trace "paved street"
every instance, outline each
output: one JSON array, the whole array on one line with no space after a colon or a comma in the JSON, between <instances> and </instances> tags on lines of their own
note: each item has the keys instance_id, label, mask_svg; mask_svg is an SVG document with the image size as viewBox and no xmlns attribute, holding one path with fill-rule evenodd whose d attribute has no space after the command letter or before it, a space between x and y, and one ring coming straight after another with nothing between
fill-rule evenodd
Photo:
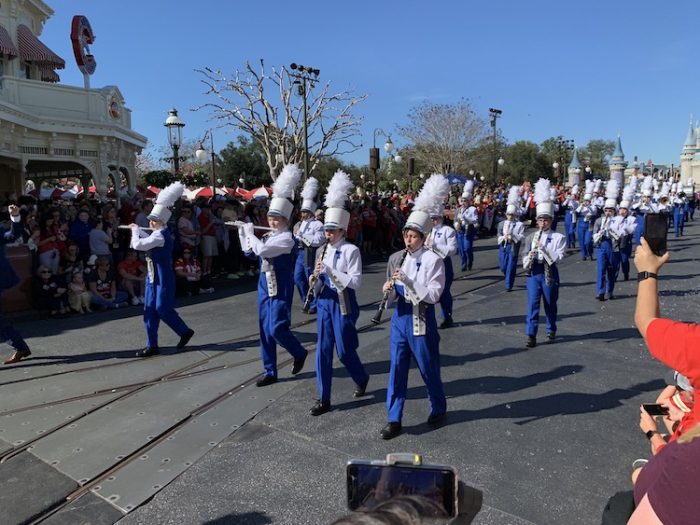
<instances>
[{"instance_id":1,"label":"paved street","mask_svg":"<svg viewBox=\"0 0 700 525\"><path fill-rule=\"evenodd\" d=\"M442 374L449 400L447 425L434 431L425 424L429 408L418 369L411 370L403 434L387 443L377 435L386 421L385 400L388 371L388 322L371 327L385 269L382 263L367 266L359 299L364 308L357 326L362 327L360 355L371 374L367 398L352 399L353 383L337 361L333 387L333 411L317 418L307 415L316 395L313 353L300 376L292 378L286 365L277 384L259 390L252 384L259 373L257 316L253 281L239 281L210 295L181 302L180 314L197 331L186 351L176 352L177 336L161 327L163 355L144 361L132 357L145 344L142 322L137 307L63 320L20 319L18 326L34 351L31 359L0 369L0 524L24 523L41 516L49 524L325 524L346 513L344 465L349 458L381 459L389 452L421 452L427 462L455 465L465 483L483 492L483 505L475 524L586 524L599 522L604 503L616 491L628 488L632 460L648 456L648 444L638 427L638 405L653 400L663 387L664 368L650 358L632 322L636 281L618 283L615 301L595 301L595 264L573 253L560 264L559 338L548 345L542 330L538 347L526 350L524 328L526 301L524 277L518 276L514 293L505 293L497 263L495 239L478 240L474 269L454 282L456 327L441 332ZM670 239L672 258L660 281L663 314L692 321L700 303L698 295L700 250L696 223L690 223L682 240ZM296 334L313 349L315 321L301 313L297 296L293 316ZM279 360L288 361L289 355L282 351Z\"/></svg>"}]
</instances>

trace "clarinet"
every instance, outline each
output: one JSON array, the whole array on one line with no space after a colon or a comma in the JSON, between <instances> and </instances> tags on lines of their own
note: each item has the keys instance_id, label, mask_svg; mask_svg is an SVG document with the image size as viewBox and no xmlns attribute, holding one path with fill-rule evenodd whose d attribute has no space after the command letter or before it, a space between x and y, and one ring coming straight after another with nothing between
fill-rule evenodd
<instances>
[{"instance_id":1,"label":"clarinet","mask_svg":"<svg viewBox=\"0 0 700 525\"><path fill-rule=\"evenodd\" d=\"M524 269L529 271L531 267L537 252L537 248L542 234L542 230L540 228L536 233L533 239L531 246L531 250L528 256L528 260L527 265Z\"/></svg>"},{"instance_id":2,"label":"clarinet","mask_svg":"<svg viewBox=\"0 0 700 525\"><path fill-rule=\"evenodd\" d=\"M319 276L320 271L319 273L315 268L313 273L312 273L307 294L302 308L303 312L308 313L312 299L313 301L314 294L314 288ZM327 250L327 248L330 243L327 241L324 245L322 249L319 261L323 261Z\"/></svg>"},{"instance_id":3,"label":"clarinet","mask_svg":"<svg viewBox=\"0 0 700 525\"><path fill-rule=\"evenodd\" d=\"M378 307L378 310L374 317L371 320L372 323L376 325L380 324L383 312L386 308L389 298L390 294L393 290L395 281L392 276L390 288L386 291L385 291L381 301ZM402 255L400 260L396 268L400 269L402 266L405 259L409 252L407 248Z\"/></svg>"}]
</instances>

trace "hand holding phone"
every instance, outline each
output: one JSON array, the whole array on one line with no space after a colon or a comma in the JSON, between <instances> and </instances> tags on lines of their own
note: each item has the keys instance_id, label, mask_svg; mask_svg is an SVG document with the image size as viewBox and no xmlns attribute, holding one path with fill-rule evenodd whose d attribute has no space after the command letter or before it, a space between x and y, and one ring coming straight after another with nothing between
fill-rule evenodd
<instances>
[{"instance_id":1,"label":"hand holding phone","mask_svg":"<svg viewBox=\"0 0 700 525\"><path fill-rule=\"evenodd\" d=\"M651 416L667 416L669 413L669 409L661 404L642 404L644 411Z\"/></svg>"},{"instance_id":2,"label":"hand holding phone","mask_svg":"<svg viewBox=\"0 0 700 525\"><path fill-rule=\"evenodd\" d=\"M646 214L644 218L644 236L652 252L657 256L661 256L667 252L667 243L668 221L667 215L663 214Z\"/></svg>"}]
</instances>

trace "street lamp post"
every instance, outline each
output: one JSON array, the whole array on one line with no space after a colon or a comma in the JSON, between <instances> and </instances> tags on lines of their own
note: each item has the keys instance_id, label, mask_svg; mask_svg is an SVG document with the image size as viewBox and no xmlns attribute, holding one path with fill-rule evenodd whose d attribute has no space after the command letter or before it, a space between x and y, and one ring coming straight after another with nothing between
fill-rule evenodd
<instances>
[{"instance_id":1,"label":"street lamp post","mask_svg":"<svg viewBox=\"0 0 700 525\"><path fill-rule=\"evenodd\" d=\"M499 160L497 154L497 119L502 115L502 110L495 108L489 108L490 124L492 128L493 136L493 179L495 183L497 176L497 167Z\"/></svg>"},{"instance_id":2,"label":"street lamp post","mask_svg":"<svg viewBox=\"0 0 700 525\"><path fill-rule=\"evenodd\" d=\"M199 147L195 153L196 158L201 162L204 162L207 157L207 153L203 145L203 143L209 134L211 149L211 175L212 197L213 201L216 197L216 185L215 162L215 156L213 138L213 132L209 129L205 134L204 138L200 142Z\"/></svg>"},{"instance_id":3,"label":"street lamp post","mask_svg":"<svg viewBox=\"0 0 700 525\"><path fill-rule=\"evenodd\" d=\"M309 173L308 138L307 92L307 86L314 87L320 73L319 69L292 63L289 67L294 71L298 71L298 73L290 73L290 76L296 79L293 83L298 86L297 94L301 95L303 99L304 135L304 180L308 179Z\"/></svg>"},{"instance_id":4,"label":"street lamp post","mask_svg":"<svg viewBox=\"0 0 700 525\"><path fill-rule=\"evenodd\" d=\"M562 136L558 137L556 142L559 158L559 162L554 163L558 165L557 168L557 183L564 182L559 180L560 172L566 173L565 169L565 165L568 164L568 152L574 149L574 139L564 139ZM561 172L559 171L560 168Z\"/></svg>"},{"instance_id":5,"label":"street lamp post","mask_svg":"<svg viewBox=\"0 0 700 525\"><path fill-rule=\"evenodd\" d=\"M173 152L173 157L172 157L174 172L176 176L179 171L179 149L182 144L182 128L186 125L178 116L177 109L173 108L169 111L169 115L163 125L167 128L168 136L168 140Z\"/></svg>"},{"instance_id":6,"label":"street lamp post","mask_svg":"<svg viewBox=\"0 0 700 525\"><path fill-rule=\"evenodd\" d=\"M383 136L388 139L384 145L384 149L387 154L390 154L394 147L393 143L391 139L391 134L389 134L380 128L375 128L373 132L373 146L370 150L369 163L369 167L373 174L373 183L374 189L376 192L377 184L377 172L380 166L379 150L376 146L376 139L377 135Z\"/></svg>"}]
</instances>

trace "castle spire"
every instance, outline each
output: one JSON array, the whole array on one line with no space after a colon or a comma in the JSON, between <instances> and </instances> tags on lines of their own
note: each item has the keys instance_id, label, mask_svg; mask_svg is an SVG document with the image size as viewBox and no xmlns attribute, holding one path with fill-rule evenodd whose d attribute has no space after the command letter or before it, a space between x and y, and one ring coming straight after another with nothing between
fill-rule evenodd
<instances>
[{"instance_id":1,"label":"castle spire","mask_svg":"<svg viewBox=\"0 0 700 525\"><path fill-rule=\"evenodd\" d=\"M684 143L684 148L695 148L697 139L696 135L696 131L693 125L693 120L691 115L689 128L687 137Z\"/></svg>"},{"instance_id":2,"label":"castle spire","mask_svg":"<svg viewBox=\"0 0 700 525\"><path fill-rule=\"evenodd\" d=\"M613 160L625 161L624 160L624 155L621 144L621 140L620 135L618 135L615 150L612 156Z\"/></svg>"},{"instance_id":3,"label":"castle spire","mask_svg":"<svg viewBox=\"0 0 700 525\"><path fill-rule=\"evenodd\" d=\"M581 165L578 154L578 148L574 148L574 151L571 163L570 162L569 168L574 168L572 169L581 168Z\"/></svg>"}]
</instances>

